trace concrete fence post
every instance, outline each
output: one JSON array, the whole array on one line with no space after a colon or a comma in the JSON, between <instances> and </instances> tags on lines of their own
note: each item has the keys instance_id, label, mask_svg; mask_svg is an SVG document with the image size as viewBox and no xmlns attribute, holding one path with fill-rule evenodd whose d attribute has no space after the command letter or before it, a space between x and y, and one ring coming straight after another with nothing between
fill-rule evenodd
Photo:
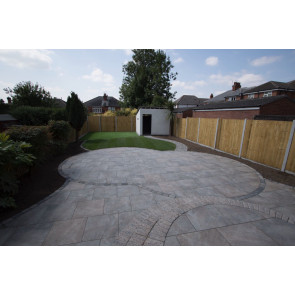
<instances>
[{"instance_id":1,"label":"concrete fence post","mask_svg":"<svg viewBox=\"0 0 295 295\"><path fill-rule=\"evenodd\" d=\"M284 172L286 167L287 162L290 150L290 149L292 142L294 134L295 126L295 120L293 120L292 126L290 132L288 143L286 149L284 159L282 165L281 171Z\"/></svg>"},{"instance_id":2,"label":"concrete fence post","mask_svg":"<svg viewBox=\"0 0 295 295\"><path fill-rule=\"evenodd\" d=\"M200 116L198 119L198 125L197 138L197 144L199 141L199 137L200 123Z\"/></svg>"},{"instance_id":3,"label":"concrete fence post","mask_svg":"<svg viewBox=\"0 0 295 295\"><path fill-rule=\"evenodd\" d=\"M185 133L185 139L187 139L187 128L188 118L186 118L186 122Z\"/></svg>"},{"instance_id":4,"label":"concrete fence post","mask_svg":"<svg viewBox=\"0 0 295 295\"><path fill-rule=\"evenodd\" d=\"M246 120L245 118L243 128L241 141L239 154L239 158L241 158L242 149L243 145L245 132L247 122L247 118Z\"/></svg>"},{"instance_id":5,"label":"concrete fence post","mask_svg":"<svg viewBox=\"0 0 295 295\"><path fill-rule=\"evenodd\" d=\"M216 149L216 145L218 132L219 118L217 120L216 127L215 138L214 145L214 149Z\"/></svg>"}]
</instances>

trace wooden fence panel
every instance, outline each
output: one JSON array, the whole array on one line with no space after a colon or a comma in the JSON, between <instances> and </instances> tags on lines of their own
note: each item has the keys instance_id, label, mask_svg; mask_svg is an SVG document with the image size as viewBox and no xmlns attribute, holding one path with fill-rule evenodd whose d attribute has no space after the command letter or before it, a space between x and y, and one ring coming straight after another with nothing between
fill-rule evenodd
<instances>
[{"instance_id":1,"label":"wooden fence panel","mask_svg":"<svg viewBox=\"0 0 295 295\"><path fill-rule=\"evenodd\" d=\"M199 135L199 143L206 146L213 147L214 147L216 130L216 126L218 119L212 119L204 118L200 118Z\"/></svg>"},{"instance_id":2,"label":"wooden fence panel","mask_svg":"<svg viewBox=\"0 0 295 295\"><path fill-rule=\"evenodd\" d=\"M100 116L88 116L88 132L96 132L100 131Z\"/></svg>"},{"instance_id":3,"label":"wooden fence panel","mask_svg":"<svg viewBox=\"0 0 295 295\"><path fill-rule=\"evenodd\" d=\"M101 120L101 131L104 132L115 132L115 118L114 116L110 117L103 117L102 115Z\"/></svg>"},{"instance_id":4,"label":"wooden fence panel","mask_svg":"<svg viewBox=\"0 0 295 295\"><path fill-rule=\"evenodd\" d=\"M195 142L197 141L198 125L199 119L197 118L187 118L187 132L186 137L187 139Z\"/></svg>"},{"instance_id":5,"label":"wooden fence panel","mask_svg":"<svg viewBox=\"0 0 295 295\"><path fill-rule=\"evenodd\" d=\"M117 132L130 132L132 131L131 120L134 118L124 116L121 116L117 117Z\"/></svg>"},{"instance_id":6,"label":"wooden fence panel","mask_svg":"<svg viewBox=\"0 0 295 295\"><path fill-rule=\"evenodd\" d=\"M284 157L287 145L292 124L292 122L268 121L264 121L256 120L252 122L252 126L246 156L246 158L265 165L281 169L282 164Z\"/></svg>"},{"instance_id":7,"label":"wooden fence panel","mask_svg":"<svg viewBox=\"0 0 295 295\"><path fill-rule=\"evenodd\" d=\"M239 155L241 141L242 137L244 122L244 120L222 119L220 119L219 122L218 135L218 139L216 144L216 148L225 152L235 155Z\"/></svg>"},{"instance_id":8,"label":"wooden fence panel","mask_svg":"<svg viewBox=\"0 0 295 295\"><path fill-rule=\"evenodd\" d=\"M184 139L185 137L185 131L186 123L186 119L181 118L177 118L177 136Z\"/></svg>"}]
</instances>

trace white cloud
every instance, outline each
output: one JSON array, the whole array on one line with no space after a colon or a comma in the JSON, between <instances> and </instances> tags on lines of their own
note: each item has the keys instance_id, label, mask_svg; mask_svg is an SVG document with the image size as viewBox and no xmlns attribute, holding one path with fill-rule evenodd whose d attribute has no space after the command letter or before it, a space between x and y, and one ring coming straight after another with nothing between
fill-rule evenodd
<instances>
[{"instance_id":1,"label":"white cloud","mask_svg":"<svg viewBox=\"0 0 295 295\"><path fill-rule=\"evenodd\" d=\"M265 81L263 77L263 76L256 74L251 73L247 73L241 72L243 73L235 73L230 75L214 74L209 76L211 83L219 84L223 84L227 86L232 86L233 82L240 82L242 87L255 86L261 84Z\"/></svg>"},{"instance_id":2,"label":"white cloud","mask_svg":"<svg viewBox=\"0 0 295 295\"><path fill-rule=\"evenodd\" d=\"M10 66L16 67L19 68L29 68L44 69L48 69L52 63L52 58L49 56L53 53L47 50L0 50L0 61Z\"/></svg>"},{"instance_id":3,"label":"white cloud","mask_svg":"<svg viewBox=\"0 0 295 295\"><path fill-rule=\"evenodd\" d=\"M218 63L218 57L211 56L213 57L208 57L205 61L206 65L213 66L217 65Z\"/></svg>"},{"instance_id":4,"label":"white cloud","mask_svg":"<svg viewBox=\"0 0 295 295\"><path fill-rule=\"evenodd\" d=\"M107 85L108 86L112 86L114 83L114 79L112 75L107 73L104 73L101 69L97 68L95 68L91 73L90 75L86 75L82 76L83 79L87 79L90 80L94 82L101 82Z\"/></svg>"},{"instance_id":5,"label":"white cloud","mask_svg":"<svg viewBox=\"0 0 295 295\"><path fill-rule=\"evenodd\" d=\"M131 49L124 49L124 51L127 56L131 56L133 53Z\"/></svg>"},{"instance_id":6,"label":"white cloud","mask_svg":"<svg viewBox=\"0 0 295 295\"><path fill-rule=\"evenodd\" d=\"M251 63L252 66L261 66L273 63L281 59L281 57L279 56L263 56L263 57L252 60Z\"/></svg>"},{"instance_id":7,"label":"white cloud","mask_svg":"<svg viewBox=\"0 0 295 295\"><path fill-rule=\"evenodd\" d=\"M199 80L192 82L187 82L176 80L177 81L173 81L172 84L173 87L177 87L181 88L185 90L196 90L198 86L199 87L206 85L206 82L203 80Z\"/></svg>"},{"instance_id":8,"label":"white cloud","mask_svg":"<svg viewBox=\"0 0 295 295\"><path fill-rule=\"evenodd\" d=\"M176 63L180 63L184 61L183 58L180 57L176 59L172 62Z\"/></svg>"}]
</instances>

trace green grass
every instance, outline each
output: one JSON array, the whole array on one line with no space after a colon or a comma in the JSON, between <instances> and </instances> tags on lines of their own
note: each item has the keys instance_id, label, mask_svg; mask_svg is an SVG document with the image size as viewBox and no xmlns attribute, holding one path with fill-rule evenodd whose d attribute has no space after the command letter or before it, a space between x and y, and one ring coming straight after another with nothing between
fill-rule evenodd
<instances>
[{"instance_id":1,"label":"green grass","mask_svg":"<svg viewBox=\"0 0 295 295\"><path fill-rule=\"evenodd\" d=\"M162 151L171 150L175 150L176 146L172 143L160 140L146 138L142 136L138 136L135 132L93 132L86 135L81 139L84 141L83 146L85 148L91 150L120 147L132 147L152 149Z\"/></svg>"}]
</instances>

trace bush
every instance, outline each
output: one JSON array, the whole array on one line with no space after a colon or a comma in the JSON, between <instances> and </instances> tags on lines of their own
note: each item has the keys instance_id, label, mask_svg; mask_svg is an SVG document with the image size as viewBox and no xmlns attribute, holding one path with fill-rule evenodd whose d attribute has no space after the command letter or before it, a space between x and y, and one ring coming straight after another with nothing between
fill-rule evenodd
<instances>
[{"instance_id":1,"label":"bush","mask_svg":"<svg viewBox=\"0 0 295 295\"><path fill-rule=\"evenodd\" d=\"M29 166L33 165L35 158L32 154L26 152L27 149L31 147L31 145L24 142L16 142L9 140L9 136L4 134L5 133L0 133L0 207L6 208L11 207L15 207L15 201L13 197L17 193L18 189L18 181L17 179L20 175L20 171L24 172L24 168L28 168Z\"/></svg>"},{"instance_id":2,"label":"bush","mask_svg":"<svg viewBox=\"0 0 295 295\"><path fill-rule=\"evenodd\" d=\"M30 149L31 153L40 161L44 160L45 156L48 151L48 132L47 127L43 126L16 126L9 128L6 132L10 137L12 140L30 143L32 147Z\"/></svg>"},{"instance_id":3,"label":"bush","mask_svg":"<svg viewBox=\"0 0 295 295\"><path fill-rule=\"evenodd\" d=\"M30 126L42 126L47 125L50 120L67 120L66 110L64 109L57 108L39 107L23 106L19 106L21 107L14 107L11 111L10 113L21 123L19 124Z\"/></svg>"},{"instance_id":4,"label":"bush","mask_svg":"<svg viewBox=\"0 0 295 295\"><path fill-rule=\"evenodd\" d=\"M55 108L57 109L52 109L52 113L50 118L51 120L60 121L67 121L67 116L66 109L64 108Z\"/></svg>"},{"instance_id":5,"label":"bush","mask_svg":"<svg viewBox=\"0 0 295 295\"><path fill-rule=\"evenodd\" d=\"M62 141L66 142L68 139L70 131L70 126L68 122L64 121L56 121L50 120L48 126L49 127L48 129L52 136L52 139L56 141Z\"/></svg>"},{"instance_id":6,"label":"bush","mask_svg":"<svg viewBox=\"0 0 295 295\"><path fill-rule=\"evenodd\" d=\"M136 115L137 111L137 109L125 108L122 109L118 110L115 113L116 116L132 116Z\"/></svg>"},{"instance_id":7,"label":"bush","mask_svg":"<svg viewBox=\"0 0 295 295\"><path fill-rule=\"evenodd\" d=\"M105 116L115 116L115 112L109 110L107 111L102 115Z\"/></svg>"},{"instance_id":8,"label":"bush","mask_svg":"<svg viewBox=\"0 0 295 295\"><path fill-rule=\"evenodd\" d=\"M71 128L68 122L64 121L49 121L48 129L51 135L52 139L50 142L50 146L52 154L56 155L60 154L65 151L66 147L67 147L67 143L71 129Z\"/></svg>"}]
</instances>

